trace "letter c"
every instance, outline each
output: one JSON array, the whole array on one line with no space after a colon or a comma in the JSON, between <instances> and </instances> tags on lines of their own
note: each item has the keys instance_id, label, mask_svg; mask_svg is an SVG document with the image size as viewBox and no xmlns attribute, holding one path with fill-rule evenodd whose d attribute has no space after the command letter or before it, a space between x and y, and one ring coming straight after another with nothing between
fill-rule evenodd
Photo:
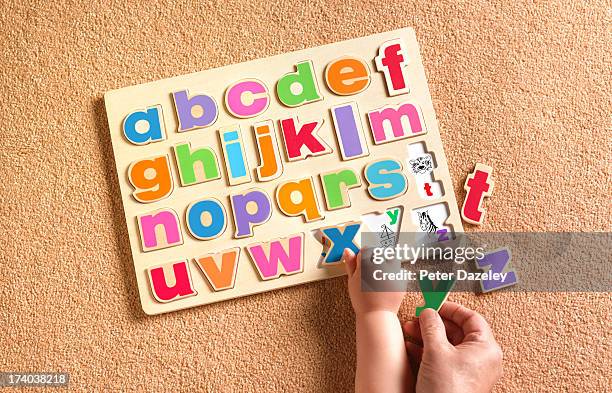
<instances>
[{"instance_id":1,"label":"letter c","mask_svg":"<svg viewBox=\"0 0 612 393\"><path fill-rule=\"evenodd\" d=\"M263 82L256 79L247 79L235 83L228 88L225 95L225 103L228 110L234 117L241 118L249 118L254 117L262 113L268 108L270 101L268 90Z\"/></svg>"}]
</instances>

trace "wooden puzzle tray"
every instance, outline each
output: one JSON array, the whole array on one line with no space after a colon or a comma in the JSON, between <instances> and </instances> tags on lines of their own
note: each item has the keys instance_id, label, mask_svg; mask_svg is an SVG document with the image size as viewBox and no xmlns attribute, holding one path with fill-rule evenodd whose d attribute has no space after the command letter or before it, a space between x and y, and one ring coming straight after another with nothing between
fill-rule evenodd
<instances>
[{"instance_id":1,"label":"wooden puzzle tray","mask_svg":"<svg viewBox=\"0 0 612 393\"><path fill-rule=\"evenodd\" d=\"M357 248L361 231L381 232L381 246L399 231L414 232L463 231L414 30L402 29L106 92L105 102L142 308L148 314L158 314L345 274L338 255L344 247Z\"/></svg>"}]
</instances>

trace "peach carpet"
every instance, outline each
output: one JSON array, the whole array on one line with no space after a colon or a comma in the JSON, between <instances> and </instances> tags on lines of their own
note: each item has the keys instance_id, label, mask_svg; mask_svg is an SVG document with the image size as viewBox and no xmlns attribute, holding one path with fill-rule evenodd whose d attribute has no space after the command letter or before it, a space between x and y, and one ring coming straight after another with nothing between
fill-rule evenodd
<instances>
[{"instance_id":1,"label":"peach carpet","mask_svg":"<svg viewBox=\"0 0 612 393\"><path fill-rule=\"evenodd\" d=\"M124 2L2 1L0 8L0 94L3 103L0 113L0 251L2 272L0 282L0 371L70 371L74 390L343 392L353 389L354 359L354 321L343 277L156 317L146 317L140 310L102 96L111 89L407 26L416 28L457 196L463 200L462 183L476 161L493 165L496 185L483 231L610 231L610 176L611 6L605 1L559 1L536 5L530 2L380 1L264 1ZM452 294L450 298L482 312L491 323L505 353L505 376L496 388L497 392L577 391L601 392L610 388L610 294ZM406 297L401 316L408 318L419 299L414 293Z\"/></svg>"}]
</instances>

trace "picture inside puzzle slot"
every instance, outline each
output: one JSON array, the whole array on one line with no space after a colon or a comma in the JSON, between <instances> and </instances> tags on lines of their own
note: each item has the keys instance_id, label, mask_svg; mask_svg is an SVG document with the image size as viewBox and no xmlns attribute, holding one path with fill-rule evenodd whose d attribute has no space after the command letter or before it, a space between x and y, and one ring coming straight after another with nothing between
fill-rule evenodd
<instances>
[{"instance_id":1,"label":"picture inside puzzle slot","mask_svg":"<svg viewBox=\"0 0 612 393\"><path fill-rule=\"evenodd\" d=\"M449 208L445 202L439 203L411 210L411 219L416 228L418 234L423 234L416 236L415 241L427 244L449 240L454 238L454 230L452 225L446 223L449 216Z\"/></svg>"},{"instance_id":2,"label":"picture inside puzzle slot","mask_svg":"<svg viewBox=\"0 0 612 393\"><path fill-rule=\"evenodd\" d=\"M425 142L418 142L407 145L408 157L406 161L410 173L414 176L418 193L422 199L436 199L441 198L444 194L442 183L434 179L433 172L437 166L435 159L434 154L426 150L426 146Z\"/></svg>"},{"instance_id":3,"label":"picture inside puzzle slot","mask_svg":"<svg viewBox=\"0 0 612 393\"><path fill-rule=\"evenodd\" d=\"M404 210L404 206L397 206L388 209L382 213L372 213L361 216L361 219L364 224L364 231L376 233L376 237L378 244L372 244L367 246L392 247L396 245L398 240Z\"/></svg>"}]
</instances>

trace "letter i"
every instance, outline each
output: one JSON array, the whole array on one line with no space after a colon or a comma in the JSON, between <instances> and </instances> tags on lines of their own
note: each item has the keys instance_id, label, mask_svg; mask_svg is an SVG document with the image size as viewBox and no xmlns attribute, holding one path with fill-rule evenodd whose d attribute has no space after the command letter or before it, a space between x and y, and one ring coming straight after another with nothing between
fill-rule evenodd
<instances>
[{"instance_id":1,"label":"letter i","mask_svg":"<svg viewBox=\"0 0 612 393\"><path fill-rule=\"evenodd\" d=\"M237 185L249 182L251 181L248 164L245 153L239 125L234 125L219 129L219 135L223 153L225 164L227 171L229 185Z\"/></svg>"},{"instance_id":2,"label":"letter i","mask_svg":"<svg viewBox=\"0 0 612 393\"><path fill-rule=\"evenodd\" d=\"M281 159L274 129L274 123L270 120L256 123L253 127L255 135L255 139L259 154L260 164L256 170L258 180L263 182L272 180L277 178L283 173L283 165Z\"/></svg>"}]
</instances>

